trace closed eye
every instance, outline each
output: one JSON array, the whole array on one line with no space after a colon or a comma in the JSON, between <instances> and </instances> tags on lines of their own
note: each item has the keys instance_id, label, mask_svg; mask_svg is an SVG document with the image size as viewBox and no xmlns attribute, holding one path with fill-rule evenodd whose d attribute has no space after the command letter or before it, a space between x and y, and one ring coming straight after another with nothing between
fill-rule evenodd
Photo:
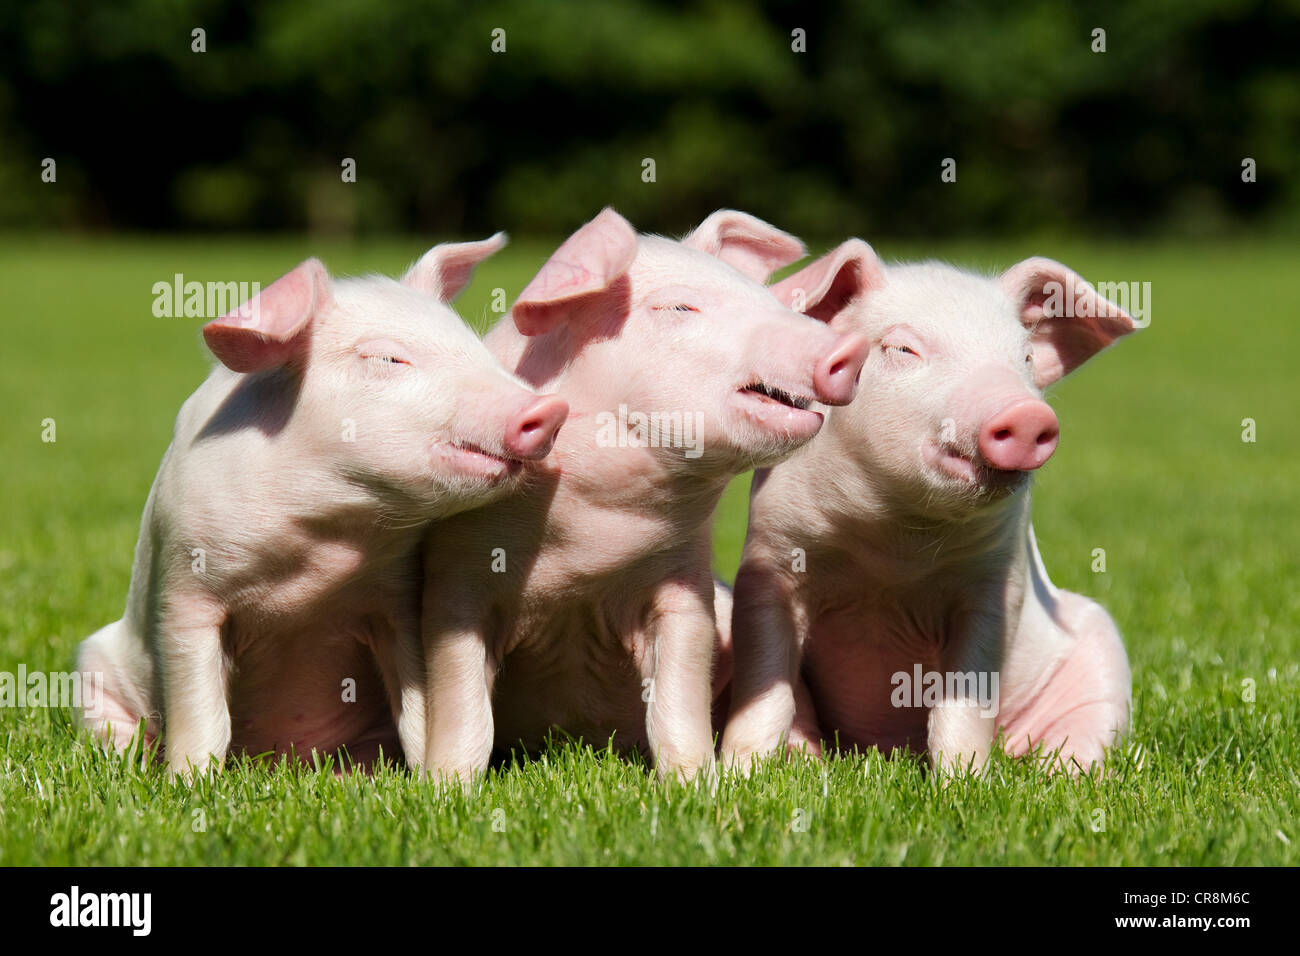
<instances>
[{"instance_id":1,"label":"closed eye","mask_svg":"<svg viewBox=\"0 0 1300 956\"><path fill-rule=\"evenodd\" d=\"M366 354L361 357L369 362L380 364L411 365L411 362L396 356L380 354Z\"/></svg>"},{"instance_id":2,"label":"closed eye","mask_svg":"<svg viewBox=\"0 0 1300 956\"><path fill-rule=\"evenodd\" d=\"M654 307L654 310L659 311L692 312L699 312L699 308L686 304L675 304L673 305L663 305Z\"/></svg>"},{"instance_id":3,"label":"closed eye","mask_svg":"<svg viewBox=\"0 0 1300 956\"><path fill-rule=\"evenodd\" d=\"M893 350L898 352L915 356L919 358L919 353L910 347L905 345L896 345L887 343L882 346L887 350Z\"/></svg>"}]
</instances>

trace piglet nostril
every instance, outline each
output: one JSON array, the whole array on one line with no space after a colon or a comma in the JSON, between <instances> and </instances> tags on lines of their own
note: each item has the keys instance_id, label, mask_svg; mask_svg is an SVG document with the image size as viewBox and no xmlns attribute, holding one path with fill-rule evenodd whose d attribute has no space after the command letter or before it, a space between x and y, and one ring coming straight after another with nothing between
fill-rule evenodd
<instances>
[{"instance_id":1,"label":"piglet nostril","mask_svg":"<svg viewBox=\"0 0 1300 956\"><path fill-rule=\"evenodd\" d=\"M541 458L548 454L568 413L567 403L555 396L541 396L524 409L519 416L507 424L505 444L509 453L518 457L533 459Z\"/></svg>"},{"instance_id":2,"label":"piglet nostril","mask_svg":"<svg viewBox=\"0 0 1300 956\"><path fill-rule=\"evenodd\" d=\"M1050 406L1038 399L1023 399L1006 406L984 425L980 432L979 449L986 462L995 469L1009 471L1028 471L1038 468L1048 460L1054 452L1059 434L1059 424Z\"/></svg>"},{"instance_id":3,"label":"piglet nostril","mask_svg":"<svg viewBox=\"0 0 1300 956\"><path fill-rule=\"evenodd\" d=\"M852 401L855 395L862 368L869 350L869 343L864 336L854 334L841 337L836 343L830 355L826 356L814 369L813 381L816 398L821 402L832 405L845 405Z\"/></svg>"}]
</instances>

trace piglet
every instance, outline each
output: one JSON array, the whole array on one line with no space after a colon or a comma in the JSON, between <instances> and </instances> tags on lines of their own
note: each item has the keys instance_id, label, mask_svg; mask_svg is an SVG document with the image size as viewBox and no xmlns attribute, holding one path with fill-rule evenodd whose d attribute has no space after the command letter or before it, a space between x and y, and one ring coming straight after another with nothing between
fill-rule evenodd
<instances>
[{"instance_id":1,"label":"piglet","mask_svg":"<svg viewBox=\"0 0 1300 956\"><path fill-rule=\"evenodd\" d=\"M369 762L383 749L392 756L423 722L423 663L418 631L422 534L431 521L502 497L547 453L568 410L562 399L538 396L501 367L445 303L466 284L475 265L505 243L501 234L483 242L439 245L428 252L400 282L379 276L334 281L316 259L307 260L236 311L205 326L205 341L220 363L184 405L144 510L125 615L82 642L78 668L105 675L102 713L83 716L95 734L124 751L144 717L146 743L161 733L167 765L172 773L199 773L233 749L255 753L347 750L354 762Z\"/></svg>"},{"instance_id":2,"label":"piglet","mask_svg":"<svg viewBox=\"0 0 1300 956\"><path fill-rule=\"evenodd\" d=\"M1118 629L1101 605L1051 585L1030 524L1030 479L1056 449L1060 424L1041 392L1136 326L1132 318L1065 266L1045 258L1028 259L992 280L937 263L884 267L867 244L853 239L772 288L778 299L797 303L841 333L866 335L870 342L863 393L851 407L833 410L820 434L796 458L756 475L751 494L750 524L735 588L732 633L735 675L723 747L725 760L741 767L782 745L817 750L819 740L837 740L840 748L913 748L946 769L981 767L999 731L1010 754L1036 749L1059 767L1088 768L1127 727L1132 681Z\"/></svg>"},{"instance_id":3,"label":"piglet","mask_svg":"<svg viewBox=\"0 0 1300 956\"><path fill-rule=\"evenodd\" d=\"M563 396L573 410L549 463L529 474L524 493L436 524L434 540L465 555L461 564L426 576L422 628L429 673L426 772L465 784L487 766L494 747L537 747L552 727L600 746L642 750L656 759L659 774L690 778L715 766L710 709L714 690L713 657L722 638L715 623L710 520L727 482L744 470L782 460L818 432L826 405L844 405L854 397L867 342L860 334L842 334L779 303L762 282L804 252L798 240L744 213L719 210L682 241L638 235L626 220L608 208L560 246L485 340L492 352L527 383Z\"/></svg>"}]
</instances>

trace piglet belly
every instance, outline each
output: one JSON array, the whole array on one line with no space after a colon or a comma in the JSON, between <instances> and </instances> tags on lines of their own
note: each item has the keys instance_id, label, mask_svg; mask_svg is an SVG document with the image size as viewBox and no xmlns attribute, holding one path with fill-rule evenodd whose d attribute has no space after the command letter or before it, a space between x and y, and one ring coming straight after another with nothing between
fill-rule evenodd
<instances>
[{"instance_id":1,"label":"piglet belly","mask_svg":"<svg viewBox=\"0 0 1300 956\"><path fill-rule=\"evenodd\" d=\"M928 707L910 690L918 663L923 672L933 670L935 663L929 652L918 655L873 639L849 627L817 627L804 655L802 675L813 700L821 736L829 744L843 750L877 748L886 753L896 749L924 752L926 745ZM900 687L897 674L907 675L907 686Z\"/></svg>"},{"instance_id":2,"label":"piglet belly","mask_svg":"<svg viewBox=\"0 0 1300 956\"><path fill-rule=\"evenodd\" d=\"M252 641L236 661L231 686L232 750L255 754L270 752L308 757L313 750L328 754L345 747L354 762L368 763L377 758L380 746L386 755L401 754L387 693L375 658L360 628L322 623Z\"/></svg>"},{"instance_id":3,"label":"piglet belly","mask_svg":"<svg viewBox=\"0 0 1300 956\"><path fill-rule=\"evenodd\" d=\"M497 678L493 699L496 749L504 751L521 745L532 752L539 748L550 730L560 731L600 750L612 739L616 750L627 751L646 747L646 705L642 700L642 683L633 661L615 652L585 660L550 660L521 651L506 658Z\"/></svg>"}]
</instances>

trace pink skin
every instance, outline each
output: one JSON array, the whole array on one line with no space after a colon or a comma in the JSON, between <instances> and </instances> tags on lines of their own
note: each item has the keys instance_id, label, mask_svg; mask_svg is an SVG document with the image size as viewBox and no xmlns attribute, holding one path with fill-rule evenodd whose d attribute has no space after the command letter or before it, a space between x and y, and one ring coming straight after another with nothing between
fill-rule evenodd
<instances>
[{"instance_id":1,"label":"pink skin","mask_svg":"<svg viewBox=\"0 0 1300 956\"><path fill-rule=\"evenodd\" d=\"M819 399L829 405L847 405L855 398L860 372L868 350L868 342L864 337L846 336L831 352L818 363L814 370L814 390Z\"/></svg>"},{"instance_id":2,"label":"pink skin","mask_svg":"<svg viewBox=\"0 0 1300 956\"><path fill-rule=\"evenodd\" d=\"M468 280L474 264L503 245L501 235L484 242L437 246L400 283L378 277L334 282L316 260L307 261L235 312L206 326L205 337L221 364L185 404L145 509L125 616L82 642L78 667L105 675L105 711L83 717L93 732L124 751L143 717L148 744L162 734L169 771L189 775L220 761L228 751L287 753L346 750L358 764L399 752L423 720L423 663L418 639L420 543L430 522L505 495L546 458L568 410L562 399L536 395L502 368L445 304Z\"/></svg>"},{"instance_id":3,"label":"pink skin","mask_svg":"<svg viewBox=\"0 0 1300 956\"><path fill-rule=\"evenodd\" d=\"M985 461L993 468L1005 471L1031 471L1043 466L1054 452L1059 438L1059 424L1053 410L1043 401L1033 398L1021 398L1004 407L999 413L983 423L979 431L978 448Z\"/></svg>"},{"instance_id":4,"label":"pink skin","mask_svg":"<svg viewBox=\"0 0 1300 956\"><path fill-rule=\"evenodd\" d=\"M533 460L543 459L548 454L559 431L568 414L568 406L564 400L552 395L539 397L507 423L505 442L507 450L518 458Z\"/></svg>"},{"instance_id":5,"label":"pink skin","mask_svg":"<svg viewBox=\"0 0 1300 956\"><path fill-rule=\"evenodd\" d=\"M761 283L774 270L803 254L798 241L745 214L721 210L680 243L637 234L623 218L607 209L558 248L485 342L507 367L538 389L556 392L571 404L570 419L555 444L554 467L531 476L522 494L436 524L434 540L466 557L427 579L423 605L429 712L425 770L437 778L468 780L486 767L493 748L537 747L554 726L598 746L641 749L655 756L659 774L696 775L713 767L712 701L727 679L726 628L715 619L715 601L725 609L728 596L711 578L710 520L728 480L751 466L783 460L816 434L830 405L852 401L868 344L860 334L842 334L782 306ZM614 422L618 408L640 413L679 413L699 425L697 448L636 442L632 426Z\"/></svg>"},{"instance_id":6,"label":"pink skin","mask_svg":"<svg viewBox=\"0 0 1300 956\"><path fill-rule=\"evenodd\" d=\"M948 414L954 426L947 441L939 436L925 443L925 463L954 478L966 482L1000 483L1013 487L1021 482L1023 474L1044 465L1054 452L1059 441L1059 424L1051 407L1035 395L1017 370L1004 366L989 365L970 370L961 387L954 390L949 402ZM926 345L925 354L934 355L934 345ZM965 440L955 441L958 434Z\"/></svg>"},{"instance_id":7,"label":"pink skin","mask_svg":"<svg viewBox=\"0 0 1300 956\"><path fill-rule=\"evenodd\" d=\"M504 454L494 454L467 444L438 444L434 451L453 468L466 474L471 474L493 482L518 473L524 461L544 459L550 452L556 435L568 414L567 403L555 396L542 396L528 402L506 421L503 439Z\"/></svg>"},{"instance_id":8,"label":"pink skin","mask_svg":"<svg viewBox=\"0 0 1300 956\"><path fill-rule=\"evenodd\" d=\"M868 245L853 239L773 288L781 300L797 302L839 331L863 333L871 343L862 394L853 405L832 411L825 426L798 457L755 474L749 530L735 590L731 637L733 679L723 753L740 767L782 746L819 752L822 740L837 739L842 748L916 749L947 770L982 765L999 732L1012 755L1041 747L1054 767L1088 768L1127 728L1131 679L1119 632L1100 605L1050 584L1029 521L1029 476L1050 459L1059 439L1059 423L1040 392L1134 327L1132 319L1059 263L1031 258L991 281L938 264L884 268ZM980 696L977 684L928 701L900 692L919 666L922 673L964 674L999 680L993 707L968 706ZM1056 314L1050 282L1080 291L1075 316Z\"/></svg>"}]
</instances>

